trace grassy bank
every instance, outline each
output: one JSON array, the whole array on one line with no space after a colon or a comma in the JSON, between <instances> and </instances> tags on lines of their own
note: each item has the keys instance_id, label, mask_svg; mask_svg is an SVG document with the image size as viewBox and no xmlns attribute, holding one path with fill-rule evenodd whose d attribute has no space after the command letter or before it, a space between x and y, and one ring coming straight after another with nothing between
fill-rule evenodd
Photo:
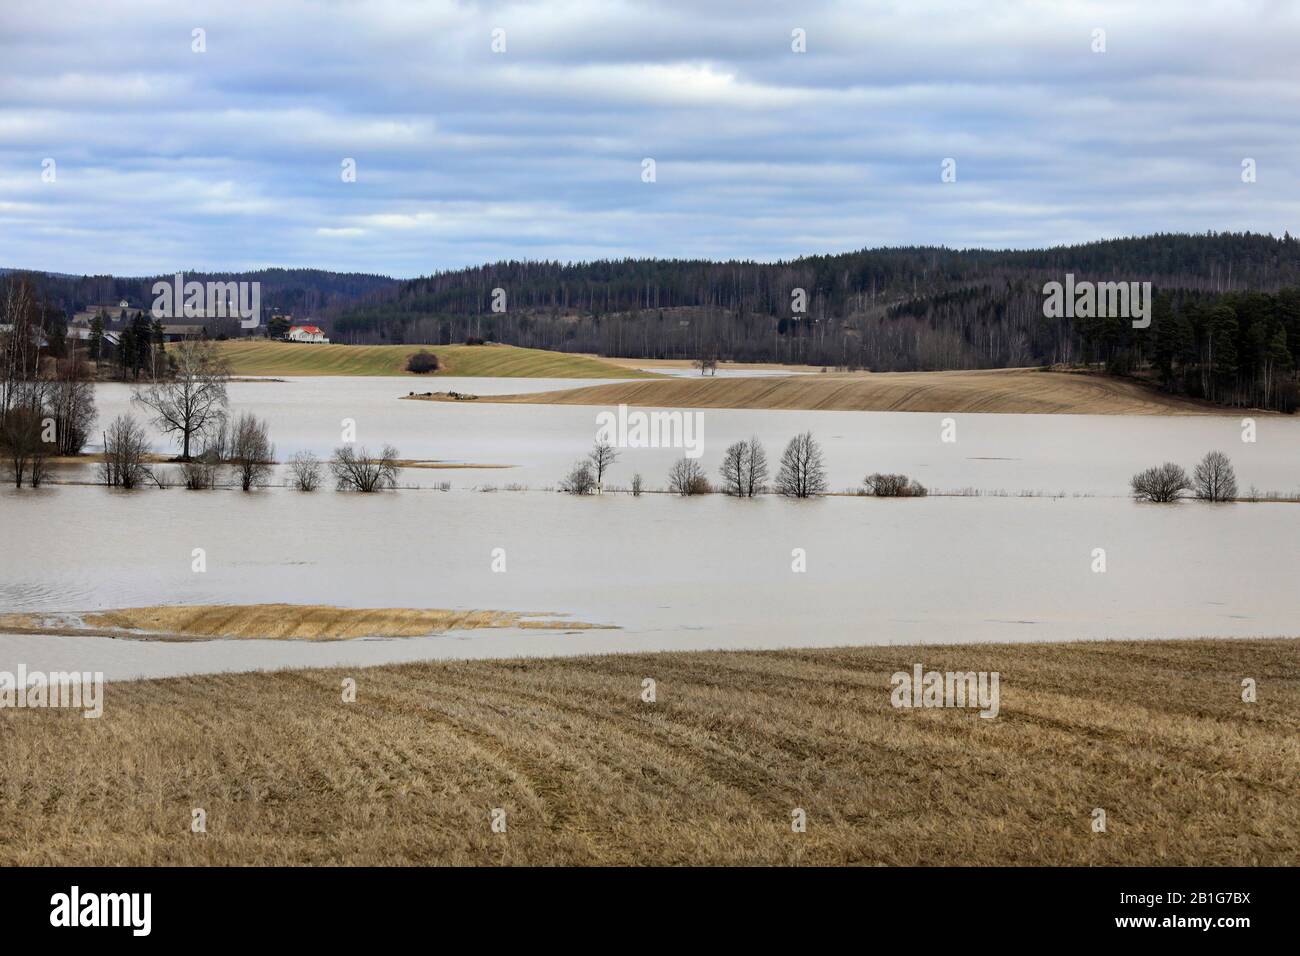
<instances>
[{"instance_id":1,"label":"grassy bank","mask_svg":"<svg viewBox=\"0 0 1300 956\"><path fill-rule=\"evenodd\" d=\"M276 342L259 339L219 342L218 347L236 376L409 376L413 381L447 376L567 378L643 378L649 375L593 357L502 345L467 346L463 345L434 346L404 345L371 346L327 345ZM438 373L418 375L406 371L407 358L420 350L433 351L438 357L442 366Z\"/></svg>"},{"instance_id":2,"label":"grassy bank","mask_svg":"<svg viewBox=\"0 0 1300 956\"><path fill-rule=\"evenodd\" d=\"M480 401L611 406L621 404L662 407L877 411L1104 414L1242 414L1241 410L1210 406L1155 391L1133 381L1103 376L1021 369L944 372L874 373L833 373L761 378L668 378L576 388L528 395L482 396Z\"/></svg>"},{"instance_id":3,"label":"grassy bank","mask_svg":"<svg viewBox=\"0 0 1300 956\"><path fill-rule=\"evenodd\" d=\"M445 663L202 677L109 685L99 721L66 711L0 710L11 772L0 789L0 864L616 864L1296 864L1299 839L1300 639L681 653L519 661ZM995 670L1001 674L1001 715L988 721L970 710L892 708L889 675L919 662L937 670ZM1258 680L1258 703L1241 702L1241 678ZM207 833L191 833L192 809L206 810ZM491 809L506 810L507 832L491 832ZM807 811L807 833L791 832L793 808ZM356 702L341 702L342 678L357 680ZM1107 832L1092 832L1093 808L1107 811ZM646 677L657 682L654 704L639 697Z\"/></svg>"}]
</instances>

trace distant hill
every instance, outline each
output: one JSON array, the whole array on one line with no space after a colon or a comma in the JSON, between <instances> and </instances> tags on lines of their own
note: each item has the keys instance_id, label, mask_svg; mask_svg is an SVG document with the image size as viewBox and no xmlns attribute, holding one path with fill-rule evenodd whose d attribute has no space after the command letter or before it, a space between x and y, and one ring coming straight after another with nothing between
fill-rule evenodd
<instances>
[{"instance_id":1,"label":"distant hill","mask_svg":"<svg viewBox=\"0 0 1300 956\"><path fill-rule=\"evenodd\" d=\"M262 303L265 309L323 321L386 293L395 293L400 287L399 281L386 276L358 273L338 273L321 270L272 268L247 272L222 273L184 272L187 281L257 281L261 283ZM126 277L103 275L93 276L27 272L39 277L37 282L46 303L70 316L95 306L128 302L131 309L149 310L153 301L152 287L156 281L173 279L174 272L154 276ZM26 272L20 270L0 269L0 273Z\"/></svg>"},{"instance_id":2,"label":"distant hill","mask_svg":"<svg viewBox=\"0 0 1300 956\"><path fill-rule=\"evenodd\" d=\"M776 262L634 259L589 262L511 261L441 272L404 282L378 275L283 269L190 278L260 280L264 307L316 320L337 344L453 344L478 339L547 350L637 358L711 358L886 371L951 370L1101 362L1111 372L1146 376L1172 392L1226 404L1291 409L1300 401L1295 372L1300 360L1300 243L1287 234L1162 234L1032 250L951 249L943 247L880 248ZM1135 331L1127 319L1053 318L1044 314L1044 283L1064 280L1067 273L1095 282L1149 281L1157 293L1151 327ZM154 278L44 276L40 280L47 302L69 314L88 305L126 300L147 307Z\"/></svg>"},{"instance_id":3,"label":"distant hill","mask_svg":"<svg viewBox=\"0 0 1300 956\"><path fill-rule=\"evenodd\" d=\"M1156 234L1036 250L958 250L941 247L884 248L776 262L631 259L582 263L502 262L415 278L341 313L331 326L333 341L450 343L472 336L529 347L637 358L718 358L894 371L973 369L1102 362L1112 373L1148 375L1169 390L1222 403L1290 408L1297 403L1295 373L1300 355L1300 240L1248 233ZM1068 272L1088 281L1150 281L1158 295L1151 329L1133 330L1129 321L1046 317L1043 284L1063 280ZM493 311L495 290L504 293L504 311Z\"/></svg>"}]
</instances>

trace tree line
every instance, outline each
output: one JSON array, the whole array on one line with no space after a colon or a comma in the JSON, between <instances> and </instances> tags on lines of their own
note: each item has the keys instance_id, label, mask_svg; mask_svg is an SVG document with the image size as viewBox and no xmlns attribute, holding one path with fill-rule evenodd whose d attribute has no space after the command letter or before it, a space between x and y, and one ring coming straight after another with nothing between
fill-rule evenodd
<instances>
[{"instance_id":1,"label":"tree line","mask_svg":"<svg viewBox=\"0 0 1300 956\"><path fill-rule=\"evenodd\" d=\"M46 313L31 284L11 279L0 286L0 453L16 486L40 486L48 473L48 460L54 456L79 454L89 436L97 416L88 369L83 358L75 354L51 355L42 331Z\"/></svg>"},{"instance_id":2,"label":"tree line","mask_svg":"<svg viewBox=\"0 0 1300 956\"><path fill-rule=\"evenodd\" d=\"M1293 237L1211 232L1205 235L1163 235L1029 251L956 250L918 247L874 250L772 263L633 259L587 263L504 262L418 278L338 317L331 327L335 342L451 344L480 339L530 347L627 357L778 362L883 371L937 370L1083 364L1146 378L1168 390L1215 402L1292 410L1296 404L1296 370L1300 362L1300 242ZM1133 329L1129 316L1089 319L1045 316L1044 285L1068 273L1110 281L1151 281L1159 293L1149 329Z\"/></svg>"},{"instance_id":3,"label":"tree line","mask_svg":"<svg viewBox=\"0 0 1300 956\"><path fill-rule=\"evenodd\" d=\"M719 491L731 497L750 498L769 493L791 498L816 498L828 493L824 452L810 430L792 437L781 455L775 475L771 473L765 448L756 436L732 443L725 451L719 469L720 484L715 488L697 458L683 457L674 462L667 477L666 491L681 496L705 495ZM589 454L576 462L557 486L561 492L581 496L603 493L605 476L619 459L620 453L608 440L597 440ZM874 473L864 477L859 494L881 497L923 497L928 493L924 486L905 475ZM640 496L644 488L644 477L636 473L629 488L633 496Z\"/></svg>"},{"instance_id":4,"label":"tree line","mask_svg":"<svg viewBox=\"0 0 1300 956\"><path fill-rule=\"evenodd\" d=\"M383 277L298 270L266 270L238 275L271 284L262 301L326 304L325 326L335 342L417 344L494 341L536 348L638 358L689 359L707 369L720 360L776 362L883 371L936 370L1082 364L1143 378L1168 391L1223 404L1295 410L1300 366L1300 241L1288 234L1210 233L1157 235L1035 250L954 250L936 246L875 249L777 262L633 259L579 263L511 261L437 273L400 283ZM1157 292L1150 328L1134 329L1127 318L1048 318L1044 313L1044 284L1068 273L1098 281L1151 281ZM59 325L77 301L107 293L146 297L145 280L45 276L35 278L49 354L62 355ZM167 375L165 346L151 320L127 316L117 374L132 379Z\"/></svg>"}]
</instances>

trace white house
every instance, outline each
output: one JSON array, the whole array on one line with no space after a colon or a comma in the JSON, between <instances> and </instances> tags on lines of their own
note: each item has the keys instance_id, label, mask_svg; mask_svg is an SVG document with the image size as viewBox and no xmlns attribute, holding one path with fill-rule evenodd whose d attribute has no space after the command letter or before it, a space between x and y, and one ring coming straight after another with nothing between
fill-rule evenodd
<instances>
[{"instance_id":1,"label":"white house","mask_svg":"<svg viewBox=\"0 0 1300 956\"><path fill-rule=\"evenodd\" d=\"M291 326L286 337L288 341L315 343L329 343L328 339L319 327L312 325L302 325L300 326Z\"/></svg>"}]
</instances>

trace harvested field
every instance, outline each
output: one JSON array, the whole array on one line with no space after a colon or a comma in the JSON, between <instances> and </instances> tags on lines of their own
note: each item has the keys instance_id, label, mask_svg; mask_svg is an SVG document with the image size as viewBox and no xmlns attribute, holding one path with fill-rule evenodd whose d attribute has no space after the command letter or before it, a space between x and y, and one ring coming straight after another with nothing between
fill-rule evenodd
<instances>
[{"instance_id":1,"label":"harvested field","mask_svg":"<svg viewBox=\"0 0 1300 956\"><path fill-rule=\"evenodd\" d=\"M531 394L480 397L479 401L533 404L563 404L605 406L624 404L650 407L787 409L810 410L1139 415L1242 414L1242 410L1211 406L1158 392L1132 381L1106 376L1022 369L978 371L895 373L838 373L760 378L672 378L600 385Z\"/></svg>"},{"instance_id":2,"label":"harvested field","mask_svg":"<svg viewBox=\"0 0 1300 956\"><path fill-rule=\"evenodd\" d=\"M864 648L758 652L705 652L413 665L200 677L108 685L100 720L57 710L0 710L9 774L0 790L0 862L7 864L848 864L1295 865L1300 844L1300 639ZM890 674L919 662L932 669L999 671L1002 710L990 721L967 709L895 709L890 703ZM1258 680L1258 703L1242 703L1241 678ZM207 833L190 832L193 809L206 811ZM506 811L507 832L489 827L494 807ZM807 832L792 833L791 812L807 813ZM342 701L341 683L355 678L356 702ZM1106 832L1092 832L1094 808L1106 811ZM645 678L656 681L656 703L641 700Z\"/></svg>"}]
</instances>

